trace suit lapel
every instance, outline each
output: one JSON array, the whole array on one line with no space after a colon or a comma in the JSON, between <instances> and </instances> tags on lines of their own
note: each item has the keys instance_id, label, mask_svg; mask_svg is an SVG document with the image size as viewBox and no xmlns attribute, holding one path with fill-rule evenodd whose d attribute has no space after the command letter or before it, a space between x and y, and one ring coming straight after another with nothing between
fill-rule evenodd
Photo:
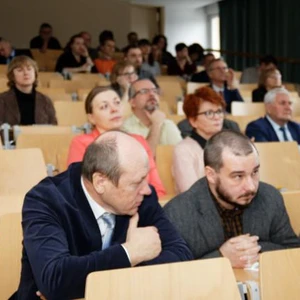
<instances>
[{"instance_id":1,"label":"suit lapel","mask_svg":"<svg viewBox=\"0 0 300 300\"><path fill-rule=\"evenodd\" d=\"M16 97L16 95L13 89L10 89L7 96L9 100L5 102L7 103L6 104L7 114L11 116L14 120L11 120L11 123L14 124L20 124L21 118L19 109Z\"/></svg>"},{"instance_id":2,"label":"suit lapel","mask_svg":"<svg viewBox=\"0 0 300 300\"><path fill-rule=\"evenodd\" d=\"M273 127L266 117L264 117L265 125L266 123L267 128L271 135L271 140L274 141L279 141L278 137Z\"/></svg>"}]
</instances>

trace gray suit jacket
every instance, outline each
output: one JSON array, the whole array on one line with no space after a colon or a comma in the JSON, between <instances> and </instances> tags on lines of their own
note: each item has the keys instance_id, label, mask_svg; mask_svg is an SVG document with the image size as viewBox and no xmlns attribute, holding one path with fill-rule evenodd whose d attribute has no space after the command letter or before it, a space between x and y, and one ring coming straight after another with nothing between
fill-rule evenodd
<instances>
[{"instance_id":1,"label":"gray suit jacket","mask_svg":"<svg viewBox=\"0 0 300 300\"><path fill-rule=\"evenodd\" d=\"M210 194L206 177L204 177L196 182L189 190L177 196L168 203L164 208L167 215L172 223L173 223L187 243L193 254L196 259L203 258L210 258L220 256L219 248L225 241L221 220L216 207ZM295 234L291 227L281 194L273 187L265 183L260 182L258 192L252 201L249 207L245 209L242 217L243 225L243 232L259 236L259 243L262 247L261 252L266 251L296 247L300 247L300 240Z\"/></svg>"}]
</instances>

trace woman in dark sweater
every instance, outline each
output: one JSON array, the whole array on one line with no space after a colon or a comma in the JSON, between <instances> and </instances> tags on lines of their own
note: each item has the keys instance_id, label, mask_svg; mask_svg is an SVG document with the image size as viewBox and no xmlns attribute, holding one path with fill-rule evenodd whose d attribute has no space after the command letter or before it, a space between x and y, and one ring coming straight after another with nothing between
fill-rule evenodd
<instances>
[{"instance_id":1,"label":"woman in dark sweater","mask_svg":"<svg viewBox=\"0 0 300 300\"><path fill-rule=\"evenodd\" d=\"M0 94L0 124L7 123L11 125L22 125L45 124L51 124L56 125L57 123L54 107L51 100L46 96L40 93L35 89L37 85L38 70L36 62L27 56L18 56L13 59L9 65L7 74L9 90Z\"/></svg>"},{"instance_id":2,"label":"woman in dark sweater","mask_svg":"<svg viewBox=\"0 0 300 300\"><path fill-rule=\"evenodd\" d=\"M258 88L252 91L252 102L263 102L265 94L271 89L276 87L280 87L282 84L280 71L278 69L272 68L273 69L268 69L264 71L260 74L259 79Z\"/></svg>"}]
</instances>

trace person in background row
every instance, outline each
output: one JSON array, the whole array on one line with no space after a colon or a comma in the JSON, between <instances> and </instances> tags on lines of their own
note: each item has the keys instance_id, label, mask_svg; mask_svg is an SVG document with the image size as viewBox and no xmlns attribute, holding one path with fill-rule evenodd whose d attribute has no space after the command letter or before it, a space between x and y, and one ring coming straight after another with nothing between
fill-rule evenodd
<instances>
[{"instance_id":1,"label":"person in background row","mask_svg":"<svg viewBox=\"0 0 300 300\"><path fill-rule=\"evenodd\" d=\"M261 72L271 68L277 68L278 63L275 57L271 55L267 55L265 56L260 58L259 61L259 65L254 67L246 68L243 72L241 76L240 83L258 83L259 77Z\"/></svg>"},{"instance_id":2,"label":"person in background row","mask_svg":"<svg viewBox=\"0 0 300 300\"><path fill-rule=\"evenodd\" d=\"M85 102L85 109L89 122L93 125L93 129L91 133L79 135L72 140L69 151L68 160L68 165L72 163L82 161L85 152L87 148L95 139L106 131L119 129L123 123L123 105L117 93L110 87L96 87L88 95ZM146 150L149 160L150 166L148 180L149 184L153 185L158 195L161 196L165 195L165 190L159 177L153 157L153 154L144 138L141 136L132 134L132 137L138 141Z\"/></svg>"},{"instance_id":3,"label":"person in background row","mask_svg":"<svg viewBox=\"0 0 300 300\"><path fill-rule=\"evenodd\" d=\"M39 35L33 38L30 42L30 48L33 49L40 49L41 52L46 52L47 49L52 49L57 50L61 49L61 47L60 43L56 38L52 36L53 32L53 29L51 25L47 23L40 24Z\"/></svg>"},{"instance_id":4,"label":"person in background row","mask_svg":"<svg viewBox=\"0 0 300 300\"><path fill-rule=\"evenodd\" d=\"M90 33L86 31L81 31L83 32L80 32L81 37L84 39L84 43L87 49L88 49L89 55L93 61L94 60L97 58L98 58L98 50L96 48L92 48L92 38Z\"/></svg>"},{"instance_id":5,"label":"person in background row","mask_svg":"<svg viewBox=\"0 0 300 300\"><path fill-rule=\"evenodd\" d=\"M300 146L300 125L297 123L292 121L292 115L293 111L292 102L289 92L283 87L278 87L280 88L275 88L267 92L264 98L265 107L266 111L266 116L249 123L246 128L246 135L250 138L254 139L255 142L273 142L296 141Z\"/></svg>"},{"instance_id":6,"label":"person in background row","mask_svg":"<svg viewBox=\"0 0 300 300\"><path fill-rule=\"evenodd\" d=\"M100 73L104 75L110 75L112 72L113 67L116 63L116 62L113 58L113 56L115 52L115 41L111 39L107 38L106 40L102 41L102 44L100 44L100 48L99 57L94 60L95 67L98 73Z\"/></svg>"},{"instance_id":7,"label":"person in background row","mask_svg":"<svg viewBox=\"0 0 300 300\"><path fill-rule=\"evenodd\" d=\"M129 99L132 111L132 113L125 121L123 127L124 130L129 133L138 134L142 136L147 140L152 151L155 156L157 145L162 144L167 145L169 144L174 145L182 140L179 130L173 121L166 119L166 115L159 109L159 90L151 80L147 79L141 79L132 83L129 92Z\"/></svg>"},{"instance_id":8,"label":"person in background row","mask_svg":"<svg viewBox=\"0 0 300 300\"><path fill-rule=\"evenodd\" d=\"M24 236L21 277L16 299L30 300L37 299L37 290L42 298L60 300L80 298L84 296L87 275L93 272L147 265L185 261L193 259L192 255L186 244L166 217L158 201L154 189L148 185L147 178L149 164L146 152L139 142L132 137L122 132L111 131L103 134L88 147L82 163L72 164L66 172L54 177L47 177L27 193L24 202L22 214L22 224Z\"/></svg>"},{"instance_id":9,"label":"person in background row","mask_svg":"<svg viewBox=\"0 0 300 300\"><path fill-rule=\"evenodd\" d=\"M225 112L225 108L226 104L221 96L209 87L204 87L197 90L196 94L188 94L185 98L183 108L185 114L189 122L193 128L191 135L187 137L179 143L175 145L172 158L172 170L177 192L181 193L187 190L199 179L205 175L204 170L203 153L206 143L213 135L222 130Z\"/></svg>"},{"instance_id":10,"label":"person in background row","mask_svg":"<svg viewBox=\"0 0 300 300\"><path fill-rule=\"evenodd\" d=\"M280 87L282 86L282 82L281 78L282 78L280 71L276 69L271 68L273 69L268 69L264 71L260 72L260 74L258 84L258 88L252 91L252 102L263 102L265 94L270 90L276 87Z\"/></svg>"},{"instance_id":11,"label":"person in background row","mask_svg":"<svg viewBox=\"0 0 300 300\"><path fill-rule=\"evenodd\" d=\"M168 75L177 75L183 77L187 80L196 70L196 66L189 57L188 50L187 46L183 43L178 43L175 48L176 52L176 59L172 61L168 64Z\"/></svg>"},{"instance_id":12,"label":"person in background row","mask_svg":"<svg viewBox=\"0 0 300 300\"><path fill-rule=\"evenodd\" d=\"M198 43L194 43L188 47L188 52L189 56L194 64L197 66L202 64L202 62L204 55L204 51L203 47L199 44Z\"/></svg>"},{"instance_id":13,"label":"person in background row","mask_svg":"<svg viewBox=\"0 0 300 300\"><path fill-rule=\"evenodd\" d=\"M231 102L236 101L244 102L238 90L238 85L237 81L235 77L234 70L229 69L225 61L221 59L215 59L210 62L207 72L210 79L210 87L222 96L226 103L226 110L229 114L231 111Z\"/></svg>"},{"instance_id":14,"label":"person in background row","mask_svg":"<svg viewBox=\"0 0 300 300\"><path fill-rule=\"evenodd\" d=\"M259 154L253 143L243 134L227 130L219 132L207 141L204 152L205 177L199 180L188 190L168 202L164 208L167 215L188 245L196 259L202 259L220 257L228 258L233 268L240 268L251 267L253 263L257 262L261 252L291 248L300 247L300 240L292 229L284 204L282 196L276 188L268 184L259 181Z\"/></svg>"},{"instance_id":15,"label":"person in background row","mask_svg":"<svg viewBox=\"0 0 300 300\"><path fill-rule=\"evenodd\" d=\"M90 57L87 49L84 43L84 40L79 33L71 37L63 53L58 59L55 70L56 72L65 73L90 73L93 66L94 65Z\"/></svg>"},{"instance_id":16,"label":"person in background row","mask_svg":"<svg viewBox=\"0 0 300 300\"><path fill-rule=\"evenodd\" d=\"M128 43L127 46L126 46L122 49L123 53L127 47L130 46L136 46L138 45L139 37L138 39L138 34L135 32L129 32L127 35L127 39Z\"/></svg>"},{"instance_id":17,"label":"person in background row","mask_svg":"<svg viewBox=\"0 0 300 300\"><path fill-rule=\"evenodd\" d=\"M205 83L209 83L210 81L210 79L207 73L208 67L209 65L215 58L214 54L210 53L204 55L203 62L204 70L200 71L202 72L194 73L192 76L190 81L192 82Z\"/></svg>"},{"instance_id":18,"label":"person in background row","mask_svg":"<svg viewBox=\"0 0 300 300\"><path fill-rule=\"evenodd\" d=\"M0 124L7 123L11 125L22 125L45 124L49 124L56 125L57 123L55 111L52 101L46 96L36 90L38 79L38 70L36 62L29 57L25 56L16 56L8 66L7 77L9 90L0 94Z\"/></svg>"},{"instance_id":19,"label":"person in background row","mask_svg":"<svg viewBox=\"0 0 300 300\"><path fill-rule=\"evenodd\" d=\"M141 69L148 72L152 74L152 76L156 77L156 76L161 74L160 66L158 62L155 59L150 42L146 39L142 39L138 41L138 45L142 52L143 59L143 63L142 64Z\"/></svg>"},{"instance_id":20,"label":"person in background row","mask_svg":"<svg viewBox=\"0 0 300 300\"><path fill-rule=\"evenodd\" d=\"M32 58L32 54L31 54L30 50L26 49L15 49L9 41L3 38L0 38L0 64L8 65L12 60L15 57L22 55L28 56L28 57Z\"/></svg>"},{"instance_id":21,"label":"person in background row","mask_svg":"<svg viewBox=\"0 0 300 300\"><path fill-rule=\"evenodd\" d=\"M168 47L167 38L163 35L156 35L153 39L152 41L152 45L156 46L159 53L158 54L158 62L162 65L168 65L172 60L173 62L174 58L171 53L167 51L167 45Z\"/></svg>"}]
</instances>

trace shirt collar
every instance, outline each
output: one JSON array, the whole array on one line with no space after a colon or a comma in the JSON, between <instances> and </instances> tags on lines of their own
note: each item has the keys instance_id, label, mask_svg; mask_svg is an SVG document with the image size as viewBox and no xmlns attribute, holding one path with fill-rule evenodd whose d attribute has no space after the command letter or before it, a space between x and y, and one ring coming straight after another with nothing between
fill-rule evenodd
<instances>
[{"instance_id":1,"label":"shirt collar","mask_svg":"<svg viewBox=\"0 0 300 300\"><path fill-rule=\"evenodd\" d=\"M214 91L219 92L224 92L224 86L221 88L213 84L212 83L212 87Z\"/></svg>"},{"instance_id":2,"label":"shirt collar","mask_svg":"<svg viewBox=\"0 0 300 300\"><path fill-rule=\"evenodd\" d=\"M84 193L87 199L92 210L96 220L97 220L106 212L104 208L97 203L91 196L86 189L83 181L83 177L81 177L81 185Z\"/></svg>"},{"instance_id":3,"label":"shirt collar","mask_svg":"<svg viewBox=\"0 0 300 300\"><path fill-rule=\"evenodd\" d=\"M278 124L272 119L271 118L269 115L266 115L267 120L271 123L272 127L276 130L274 131L278 130L277 131L282 127L286 129L288 129L287 124L287 123L283 126L281 126Z\"/></svg>"},{"instance_id":4,"label":"shirt collar","mask_svg":"<svg viewBox=\"0 0 300 300\"><path fill-rule=\"evenodd\" d=\"M203 150L205 146L207 141L201 136L197 133L195 129L193 129L191 134L190 137L196 141L200 146Z\"/></svg>"}]
</instances>

